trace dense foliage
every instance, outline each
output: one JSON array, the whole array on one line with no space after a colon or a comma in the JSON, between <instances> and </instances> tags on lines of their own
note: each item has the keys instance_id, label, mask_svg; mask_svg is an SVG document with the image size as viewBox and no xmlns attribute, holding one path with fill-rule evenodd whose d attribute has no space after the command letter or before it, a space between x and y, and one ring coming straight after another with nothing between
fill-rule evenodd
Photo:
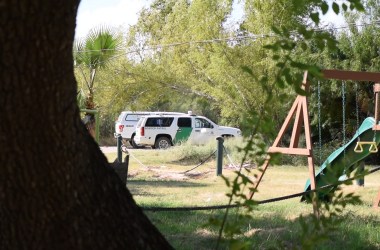
<instances>
[{"instance_id":1,"label":"dense foliage","mask_svg":"<svg viewBox=\"0 0 380 250\"><path fill-rule=\"evenodd\" d=\"M379 71L379 54L378 41L379 25L376 21L379 15L379 8L375 1L364 1L367 12L352 12L344 14L349 23L341 25L347 28L339 29L322 25L321 17L316 10L321 9L324 14L329 8L337 13L350 8L360 9L357 0L350 3L336 3L328 5L325 1L304 0L300 1L259 1L255 0L235 1L230 0L190 1L154 0L150 7L141 11L137 24L131 27L126 34L122 34L125 38L125 48L117 50L112 59L112 66L97 73L98 84L95 88L95 102L99 104L102 118L102 136L110 136L113 132L113 121L122 110L150 110L183 111L192 110L196 113L205 115L219 123L244 128L246 121L251 120L255 114L265 113L271 117L273 130L278 130L296 94L305 68L314 72L316 68L306 68L306 64L313 64L321 68L330 68L352 70ZM341 92L341 82L321 81L321 99L322 107L321 118L317 114L317 80L311 79L312 89L310 103L314 141L318 140L318 123L321 119L323 143L342 138L342 109ZM346 133L348 137L356 130L356 96L354 84L347 83L346 104ZM373 114L372 101L372 84L359 84L358 99L360 119ZM78 74L79 84L82 84Z\"/></svg>"}]
</instances>

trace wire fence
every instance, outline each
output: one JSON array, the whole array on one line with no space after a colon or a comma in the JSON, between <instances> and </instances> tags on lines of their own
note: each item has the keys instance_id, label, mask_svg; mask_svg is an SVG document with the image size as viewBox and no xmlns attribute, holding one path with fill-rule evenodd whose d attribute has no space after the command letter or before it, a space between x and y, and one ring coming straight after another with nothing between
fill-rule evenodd
<instances>
[{"instance_id":1,"label":"wire fence","mask_svg":"<svg viewBox=\"0 0 380 250\"><path fill-rule=\"evenodd\" d=\"M171 211L175 212L188 211L214 210L216 210L231 208L237 208L247 206L244 204L234 204L232 205L223 205L203 206L199 206L177 207L147 207L141 206L142 210L146 211L157 212ZM298 197L302 197L308 195L312 193L319 192L331 188L336 187L348 181L352 181L359 177L360 175L354 178L350 178L346 180L342 181L338 181L335 183L323 186L318 188L314 190L309 190L289 195L273 198L254 202L258 205L272 203ZM380 170L380 167L371 169L366 175L372 174Z\"/></svg>"}]
</instances>

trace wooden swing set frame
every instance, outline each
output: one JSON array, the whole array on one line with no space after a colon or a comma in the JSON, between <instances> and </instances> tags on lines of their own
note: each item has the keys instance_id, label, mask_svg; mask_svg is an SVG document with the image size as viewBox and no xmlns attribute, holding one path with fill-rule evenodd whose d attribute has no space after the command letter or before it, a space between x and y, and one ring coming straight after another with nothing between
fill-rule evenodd
<instances>
[{"instance_id":1,"label":"wooden swing set frame","mask_svg":"<svg viewBox=\"0 0 380 250\"><path fill-rule=\"evenodd\" d=\"M313 158L313 149L310 130L310 123L308 111L307 96L298 95L291 108L272 146L268 150L268 156L265 161L254 185L254 189L257 189L270 162L270 155L273 153L278 153L292 155L307 156L309 173L311 185L311 190L315 190L316 186L315 173L315 168ZM379 113L380 73L374 72L365 72L336 70L322 70L323 78L326 79L345 80L358 81L369 81L374 82L375 104L375 125L373 126L373 130L380 130L379 119ZM293 120L294 117L293 127L290 142L288 147L281 147L279 144L285 133ZM310 85L307 79L309 73L305 71L301 88L307 92L310 92ZM302 148L299 147L299 142L302 126L304 127L304 136L305 134L306 147ZM379 208L380 202L380 188L373 205L375 208ZM313 209L315 215L319 216L317 201L315 197L313 200ZM255 194L251 193L250 199Z\"/></svg>"}]
</instances>

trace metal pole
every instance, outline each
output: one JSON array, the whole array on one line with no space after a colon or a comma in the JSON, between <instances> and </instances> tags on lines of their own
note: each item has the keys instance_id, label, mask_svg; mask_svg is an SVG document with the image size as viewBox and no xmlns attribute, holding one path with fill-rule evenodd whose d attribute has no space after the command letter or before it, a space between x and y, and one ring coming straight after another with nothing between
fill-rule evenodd
<instances>
[{"instance_id":1,"label":"metal pole","mask_svg":"<svg viewBox=\"0 0 380 250\"><path fill-rule=\"evenodd\" d=\"M128 173L129 163L129 155L128 152L124 159L124 165L126 169L126 174L125 181L127 182Z\"/></svg>"},{"instance_id":2,"label":"metal pole","mask_svg":"<svg viewBox=\"0 0 380 250\"><path fill-rule=\"evenodd\" d=\"M357 162L358 166L357 170L360 174L364 172L365 168L364 165L364 161L362 161L358 163ZM362 177L356 180L356 184L359 186L364 186L364 177Z\"/></svg>"},{"instance_id":3,"label":"metal pole","mask_svg":"<svg viewBox=\"0 0 380 250\"><path fill-rule=\"evenodd\" d=\"M95 116L95 139L98 144L99 142L100 126L99 113L96 109Z\"/></svg>"},{"instance_id":4,"label":"metal pole","mask_svg":"<svg viewBox=\"0 0 380 250\"><path fill-rule=\"evenodd\" d=\"M122 138L121 134L117 134L117 161L120 163L122 163L122 148L121 150L122 144Z\"/></svg>"},{"instance_id":5,"label":"metal pole","mask_svg":"<svg viewBox=\"0 0 380 250\"><path fill-rule=\"evenodd\" d=\"M375 99L375 126L377 126L379 121L379 97L380 87L380 83L375 83L374 87Z\"/></svg>"},{"instance_id":6,"label":"metal pole","mask_svg":"<svg viewBox=\"0 0 380 250\"><path fill-rule=\"evenodd\" d=\"M217 153L216 151L217 157L217 173L216 171L217 176L223 175L222 174L223 158L223 145L224 139L222 137L218 137L216 138L217 142Z\"/></svg>"}]
</instances>

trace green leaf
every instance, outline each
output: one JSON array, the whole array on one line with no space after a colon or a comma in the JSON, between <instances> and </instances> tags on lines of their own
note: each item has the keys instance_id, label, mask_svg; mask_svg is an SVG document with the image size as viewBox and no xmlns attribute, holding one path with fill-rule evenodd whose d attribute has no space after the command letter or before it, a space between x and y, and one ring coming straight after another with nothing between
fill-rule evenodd
<instances>
[{"instance_id":1,"label":"green leaf","mask_svg":"<svg viewBox=\"0 0 380 250\"><path fill-rule=\"evenodd\" d=\"M284 88L285 85L283 80L284 79L280 78L276 80L278 81L276 83L279 88Z\"/></svg>"},{"instance_id":2,"label":"green leaf","mask_svg":"<svg viewBox=\"0 0 380 250\"><path fill-rule=\"evenodd\" d=\"M223 180L224 180L227 187L230 187L230 182L228 178L223 175L221 176Z\"/></svg>"},{"instance_id":3,"label":"green leaf","mask_svg":"<svg viewBox=\"0 0 380 250\"><path fill-rule=\"evenodd\" d=\"M344 2L342 5L342 9L346 12L348 8L348 7Z\"/></svg>"},{"instance_id":4,"label":"green leaf","mask_svg":"<svg viewBox=\"0 0 380 250\"><path fill-rule=\"evenodd\" d=\"M314 65L311 65L307 67L307 69L308 73L316 77L320 77L319 78L323 77L323 75L320 68L319 67Z\"/></svg>"},{"instance_id":5,"label":"green leaf","mask_svg":"<svg viewBox=\"0 0 380 250\"><path fill-rule=\"evenodd\" d=\"M318 12L313 12L315 13L311 13L310 16L310 17L315 24L318 25L320 21L319 14Z\"/></svg>"},{"instance_id":6,"label":"green leaf","mask_svg":"<svg viewBox=\"0 0 380 250\"><path fill-rule=\"evenodd\" d=\"M282 32L283 36L288 37L290 36L290 33L288 29L284 26L282 26Z\"/></svg>"},{"instance_id":7,"label":"green leaf","mask_svg":"<svg viewBox=\"0 0 380 250\"><path fill-rule=\"evenodd\" d=\"M245 72L252 76L254 75L254 74L251 68L247 66L241 66L241 69Z\"/></svg>"},{"instance_id":8,"label":"green leaf","mask_svg":"<svg viewBox=\"0 0 380 250\"><path fill-rule=\"evenodd\" d=\"M281 35L281 31L275 26L272 26L271 28L274 33L280 35Z\"/></svg>"},{"instance_id":9,"label":"green leaf","mask_svg":"<svg viewBox=\"0 0 380 250\"><path fill-rule=\"evenodd\" d=\"M285 68L283 72L283 76L285 77L287 83L290 85L292 84L292 78L290 74L290 70L289 68Z\"/></svg>"},{"instance_id":10,"label":"green leaf","mask_svg":"<svg viewBox=\"0 0 380 250\"><path fill-rule=\"evenodd\" d=\"M276 66L280 68L282 68L286 65L285 64L284 62L280 62L276 63Z\"/></svg>"},{"instance_id":11,"label":"green leaf","mask_svg":"<svg viewBox=\"0 0 380 250\"><path fill-rule=\"evenodd\" d=\"M340 8L338 4L334 2L333 1L332 7L333 11L338 15L340 10Z\"/></svg>"},{"instance_id":12,"label":"green leaf","mask_svg":"<svg viewBox=\"0 0 380 250\"><path fill-rule=\"evenodd\" d=\"M307 94L307 92L299 87L298 85L295 89L295 92L299 95L306 96Z\"/></svg>"},{"instance_id":13,"label":"green leaf","mask_svg":"<svg viewBox=\"0 0 380 250\"><path fill-rule=\"evenodd\" d=\"M337 41L333 39L328 39L327 42L327 46L330 51L333 51L337 49Z\"/></svg>"},{"instance_id":14,"label":"green leaf","mask_svg":"<svg viewBox=\"0 0 380 250\"><path fill-rule=\"evenodd\" d=\"M329 5L324 1L321 6L321 9L324 16L327 12L329 8Z\"/></svg>"},{"instance_id":15,"label":"green leaf","mask_svg":"<svg viewBox=\"0 0 380 250\"><path fill-rule=\"evenodd\" d=\"M311 39L313 37L314 31L312 30L306 30L303 34L304 38L307 40Z\"/></svg>"},{"instance_id":16,"label":"green leaf","mask_svg":"<svg viewBox=\"0 0 380 250\"><path fill-rule=\"evenodd\" d=\"M245 205L249 207L255 206L259 204L255 201L253 200L245 200L244 205Z\"/></svg>"},{"instance_id":17,"label":"green leaf","mask_svg":"<svg viewBox=\"0 0 380 250\"><path fill-rule=\"evenodd\" d=\"M300 47L301 45L302 50L306 51L308 48L308 46L305 42L301 42Z\"/></svg>"},{"instance_id":18,"label":"green leaf","mask_svg":"<svg viewBox=\"0 0 380 250\"><path fill-rule=\"evenodd\" d=\"M306 70L308 69L308 65L300 62L294 61L293 60L290 64L291 66L302 70Z\"/></svg>"}]
</instances>

